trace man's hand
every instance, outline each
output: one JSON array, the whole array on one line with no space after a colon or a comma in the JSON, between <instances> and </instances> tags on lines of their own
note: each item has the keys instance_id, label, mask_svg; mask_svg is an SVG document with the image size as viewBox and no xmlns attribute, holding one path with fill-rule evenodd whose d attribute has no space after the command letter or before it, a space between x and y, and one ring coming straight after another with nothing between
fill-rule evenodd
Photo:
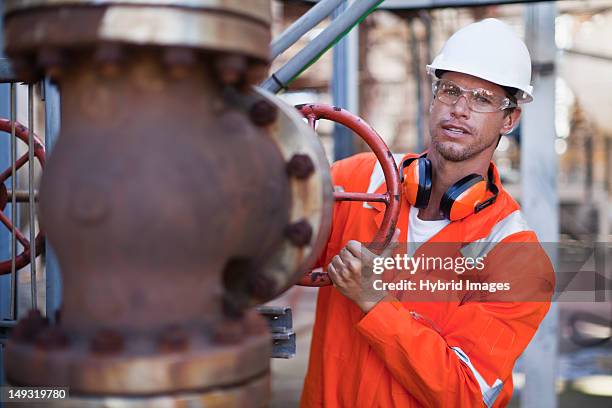
<instances>
[{"instance_id":1,"label":"man's hand","mask_svg":"<svg viewBox=\"0 0 612 408\"><path fill-rule=\"evenodd\" d=\"M384 251L379 256L371 252L357 241L352 240L333 258L328 267L328 273L335 287L345 296L355 303L366 313L370 310L381 300L386 296L386 292L374 290L373 283L376 277L372 271L372 266L374 258L379 257L385 257L392 253L397 246L400 230L396 229L392 239L390 243Z\"/></svg>"}]
</instances>

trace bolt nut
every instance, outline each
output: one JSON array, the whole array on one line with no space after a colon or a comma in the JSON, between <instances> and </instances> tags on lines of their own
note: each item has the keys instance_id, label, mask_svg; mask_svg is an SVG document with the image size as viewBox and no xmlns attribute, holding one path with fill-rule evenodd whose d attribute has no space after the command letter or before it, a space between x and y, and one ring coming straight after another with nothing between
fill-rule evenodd
<instances>
[{"instance_id":1,"label":"bolt nut","mask_svg":"<svg viewBox=\"0 0 612 408\"><path fill-rule=\"evenodd\" d=\"M225 86L234 86L241 82L245 73L247 67L246 58L241 55L224 55L219 57L215 61L215 66L220 82Z\"/></svg>"},{"instance_id":2,"label":"bolt nut","mask_svg":"<svg viewBox=\"0 0 612 408\"><path fill-rule=\"evenodd\" d=\"M186 350L189 346L189 336L187 331L182 328L174 326L169 328L164 332L160 335L157 341L157 347L160 352L165 353L177 352Z\"/></svg>"},{"instance_id":3,"label":"bolt nut","mask_svg":"<svg viewBox=\"0 0 612 408\"><path fill-rule=\"evenodd\" d=\"M108 329L104 329L97 332L90 342L90 349L93 353L98 354L105 355L112 354L116 354L122 351L124 347L124 342L123 338L120 333Z\"/></svg>"},{"instance_id":4,"label":"bolt nut","mask_svg":"<svg viewBox=\"0 0 612 408\"><path fill-rule=\"evenodd\" d=\"M36 341L36 347L46 351L63 349L69 346L69 340L67 335L60 328L56 326L52 326L45 329L37 336Z\"/></svg>"},{"instance_id":5,"label":"bolt nut","mask_svg":"<svg viewBox=\"0 0 612 408\"><path fill-rule=\"evenodd\" d=\"M307 245L310 243L313 233L312 228L309 222L305 220L302 220L289 225L285 229L285 235L290 242L294 245L298 247L302 247Z\"/></svg>"},{"instance_id":6,"label":"bolt nut","mask_svg":"<svg viewBox=\"0 0 612 408\"><path fill-rule=\"evenodd\" d=\"M269 102L265 100L259 100L252 105L249 111L249 116L252 122L257 126L262 127L267 126L271 124L276 121L278 115L277 108Z\"/></svg>"},{"instance_id":7,"label":"bolt nut","mask_svg":"<svg viewBox=\"0 0 612 408\"><path fill-rule=\"evenodd\" d=\"M286 166L287 174L292 177L302 180L308 178L313 174L315 169L314 164L312 160L308 155L304 154L294 154L289 161Z\"/></svg>"},{"instance_id":8,"label":"bolt nut","mask_svg":"<svg viewBox=\"0 0 612 408\"><path fill-rule=\"evenodd\" d=\"M63 74L64 60L64 56L61 51L55 48L42 48L38 53L37 57L37 61L39 66L44 69L48 76L54 79L58 79Z\"/></svg>"},{"instance_id":9,"label":"bolt nut","mask_svg":"<svg viewBox=\"0 0 612 408\"><path fill-rule=\"evenodd\" d=\"M11 334L11 338L18 342L33 343L39 334L48 324L48 320L42 316L39 310L30 310L27 315L18 322Z\"/></svg>"},{"instance_id":10,"label":"bolt nut","mask_svg":"<svg viewBox=\"0 0 612 408\"><path fill-rule=\"evenodd\" d=\"M117 44L107 44L99 45L94 54L94 58L98 65L99 69L103 76L105 76L109 78L118 76L120 73L120 63L124 56L121 46Z\"/></svg>"},{"instance_id":11,"label":"bolt nut","mask_svg":"<svg viewBox=\"0 0 612 408\"><path fill-rule=\"evenodd\" d=\"M173 78L180 79L185 78L189 73L196 63L197 58L195 53L193 50L185 48L169 48L164 51L163 58L164 62L168 67L170 74Z\"/></svg>"}]
</instances>

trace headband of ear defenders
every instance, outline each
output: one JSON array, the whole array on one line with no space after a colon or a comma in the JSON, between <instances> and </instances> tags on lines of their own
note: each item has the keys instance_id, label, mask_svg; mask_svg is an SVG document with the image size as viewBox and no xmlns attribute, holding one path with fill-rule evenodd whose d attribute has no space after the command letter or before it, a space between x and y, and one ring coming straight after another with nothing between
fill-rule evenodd
<instances>
[{"instance_id":1,"label":"headband of ear defenders","mask_svg":"<svg viewBox=\"0 0 612 408\"><path fill-rule=\"evenodd\" d=\"M473 213L477 213L488 206L494 203L497 197L499 190L495 183L493 171L493 166L491 165L488 170L488 178L485 189L481 194L485 194L486 189L492 193L492 197L479 203L475 200L483 198L474 198L474 204L463 203L463 208L460 206L452 212L453 205L460 205L457 201L461 195L467 192L474 186L484 181L482 176L475 174L471 174L464 177L452 185L444 194L440 203L440 210L448 219L452 219L451 214L457 219L467 216L466 212ZM418 157L409 158L403 161L401 167L401 180L403 184L405 180L405 169L418 160L417 164L416 174L411 174L418 177L417 181L412 180L411 183L412 188L417 187L416 198L414 193L406 196L409 202L417 208L425 208L428 204L430 198L432 186L432 168L430 160L426 159L426 153ZM408 188L405 184L404 188ZM468 208L472 208L471 212ZM462 213L466 215L461 216Z\"/></svg>"}]
</instances>

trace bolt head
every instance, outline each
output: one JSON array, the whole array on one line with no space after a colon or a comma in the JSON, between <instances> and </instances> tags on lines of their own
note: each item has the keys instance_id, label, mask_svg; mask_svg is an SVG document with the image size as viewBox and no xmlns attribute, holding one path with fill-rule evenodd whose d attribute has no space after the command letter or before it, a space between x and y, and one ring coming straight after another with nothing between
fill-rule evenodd
<instances>
[{"instance_id":1,"label":"bolt head","mask_svg":"<svg viewBox=\"0 0 612 408\"><path fill-rule=\"evenodd\" d=\"M308 245L311 241L313 232L312 227L307 220L302 220L289 225L285 229L285 235L290 242L295 246L302 247Z\"/></svg>"},{"instance_id":2,"label":"bolt head","mask_svg":"<svg viewBox=\"0 0 612 408\"><path fill-rule=\"evenodd\" d=\"M301 180L306 179L311 176L314 172L315 168L313 162L309 156L305 154L294 154L291 158L287 164L286 169L289 176L294 177Z\"/></svg>"},{"instance_id":3,"label":"bolt head","mask_svg":"<svg viewBox=\"0 0 612 408\"><path fill-rule=\"evenodd\" d=\"M278 115L277 108L269 102L265 100L259 100L252 105L249 111L249 116L252 122L257 126L262 127L267 126L271 124L276 121Z\"/></svg>"},{"instance_id":4,"label":"bolt head","mask_svg":"<svg viewBox=\"0 0 612 408\"><path fill-rule=\"evenodd\" d=\"M56 326L52 326L45 329L40 333L36 339L36 347L42 350L49 351L54 350L65 349L69 344L69 340L67 335L60 328Z\"/></svg>"},{"instance_id":5,"label":"bolt head","mask_svg":"<svg viewBox=\"0 0 612 408\"><path fill-rule=\"evenodd\" d=\"M102 329L95 334L90 343L90 350L94 353L103 355L116 354L122 351L124 347L124 342L123 338L120 333L113 330L106 329Z\"/></svg>"}]
</instances>

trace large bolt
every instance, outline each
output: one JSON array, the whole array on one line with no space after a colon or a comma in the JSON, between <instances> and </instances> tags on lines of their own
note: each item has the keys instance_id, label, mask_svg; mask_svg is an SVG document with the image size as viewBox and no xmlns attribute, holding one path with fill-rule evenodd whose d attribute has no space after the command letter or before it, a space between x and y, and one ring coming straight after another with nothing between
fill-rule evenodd
<instances>
[{"instance_id":1,"label":"large bolt","mask_svg":"<svg viewBox=\"0 0 612 408\"><path fill-rule=\"evenodd\" d=\"M234 86L241 82L244 76L247 67L246 58L240 55L222 55L215 60L215 66L220 82L225 86Z\"/></svg>"},{"instance_id":2,"label":"large bolt","mask_svg":"<svg viewBox=\"0 0 612 408\"><path fill-rule=\"evenodd\" d=\"M101 44L96 50L94 54L94 58L98 65L102 75L108 78L117 77L120 73L120 63L124 56L123 50L120 45L107 43L105 44Z\"/></svg>"},{"instance_id":3,"label":"large bolt","mask_svg":"<svg viewBox=\"0 0 612 408\"><path fill-rule=\"evenodd\" d=\"M169 328L164 332L160 335L157 341L157 347L160 352L165 353L177 352L186 350L189 346L189 335L185 329L178 327L174 326Z\"/></svg>"},{"instance_id":4,"label":"large bolt","mask_svg":"<svg viewBox=\"0 0 612 408\"><path fill-rule=\"evenodd\" d=\"M164 51L163 58L164 62L168 67L171 76L176 79L182 79L188 76L189 73L196 63L197 58L195 53L193 50L185 48L169 48Z\"/></svg>"},{"instance_id":5,"label":"large bolt","mask_svg":"<svg viewBox=\"0 0 612 408\"><path fill-rule=\"evenodd\" d=\"M11 338L17 341L22 342L30 343L34 342L39 333L48 325L48 320L42 317L42 315L39 310L30 310L26 316L20 320L12 331Z\"/></svg>"},{"instance_id":6,"label":"large bolt","mask_svg":"<svg viewBox=\"0 0 612 408\"><path fill-rule=\"evenodd\" d=\"M289 225L285 228L285 235L290 242L295 246L302 247L309 244L311 240L313 231L310 223L306 220L300 220L300 221L293 223Z\"/></svg>"},{"instance_id":7,"label":"large bolt","mask_svg":"<svg viewBox=\"0 0 612 408\"><path fill-rule=\"evenodd\" d=\"M315 169L314 164L312 160L308 155L304 154L294 154L291 158L287 164L286 169L288 175L302 180L307 178L313 173Z\"/></svg>"},{"instance_id":8,"label":"large bolt","mask_svg":"<svg viewBox=\"0 0 612 408\"><path fill-rule=\"evenodd\" d=\"M105 355L112 354L116 354L122 351L124 347L124 341L122 336L117 332L112 330L106 329L102 329L96 333L91 341L90 345L90 349L93 353L98 354Z\"/></svg>"},{"instance_id":9,"label":"large bolt","mask_svg":"<svg viewBox=\"0 0 612 408\"><path fill-rule=\"evenodd\" d=\"M48 351L53 350L57 350L66 348L69 344L69 340L67 336L60 328L56 326L46 328L42 333L40 333L36 339L36 347L40 349Z\"/></svg>"},{"instance_id":10,"label":"large bolt","mask_svg":"<svg viewBox=\"0 0 612 408\"><path fill-rule=\"evenodd\" d=\"M55 80L59 78L63 73L64 57L61 51L57 49L53 48L42 48L38 53L37 57L39 66L43 68L49 77Z\"/></svg>"},{"instance_id":11,"label":"large bolt","mask_svg":"<svg viewBox=\"0 0 612 408\"><path fill-rule=\"evenodd\" d=\"M252 122L257 126L263 127L271 124L276 121L278 115L277 108L269 102L265 100L259 100L252 105L249 111L249 116Z\"/></svg>"}]
</instances>

